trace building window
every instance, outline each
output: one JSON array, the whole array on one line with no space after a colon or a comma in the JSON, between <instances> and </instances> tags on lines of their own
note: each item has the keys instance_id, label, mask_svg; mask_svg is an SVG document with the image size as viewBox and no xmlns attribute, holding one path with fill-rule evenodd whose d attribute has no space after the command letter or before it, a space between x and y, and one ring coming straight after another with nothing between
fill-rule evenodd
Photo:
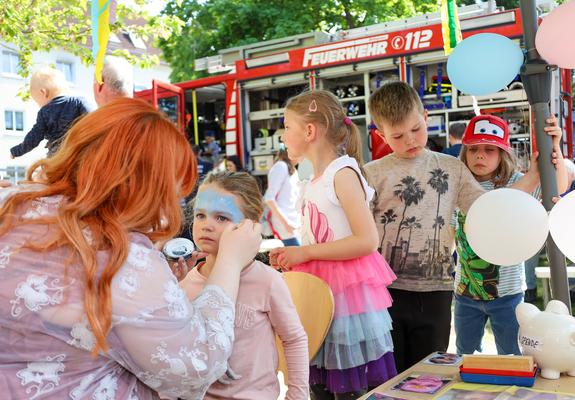
<instances>
[{"instance_id":1,"label":"building window","mask_svg":"<svg viewBox=\"0 0 575 400\"><path fill-rule=\"evenodd\" d=\"M6 110L5 112L4 110L5 128L8 131L24 131L23 112L21 111L16 111Z\"/></svg>"},{"instance_id":2,"label":"building window","mask_svg":"<svg viewBox=\"0 0 575 400\"><path fill-rule=\"evenodd\" d=\"M20 181L24 180L26 177L26 167L20 166L8 166L5 168L0 168L0 179L4 179L10 181L13 185Z\"/></svg>"},{"instance_id":3,"label":"building window","mask_svg":"<svg viewBox=\"0 0 575 400\"><path fill-rule=\"evenodd\" d=\"M146 45L142 38L131 32L128 32L127 34L130 41L133 45L135 48L145 50L147 49Z\"/></svg>"},{"instance_id":4,"label":"building window","mask_svg":"<svg viewBox=\"0 0 575 400\"><path fill-rule=\"evenodd\" d=\"M68 82L74 82L74 68L73 63L64 61L57 61L56 64L56 68L62 72Z\"/></svg>"},{"instance_id":5,"label":"building window","mask_svg":"<svg viewBox=\"0 0 575 400\"><path fill-rule=\"evenodd\" d=\"M20 71L19 64L19 57L17 53L9 51L2 51L2 72L4 73L17 75Z\"/></svg>"}]
</instances>

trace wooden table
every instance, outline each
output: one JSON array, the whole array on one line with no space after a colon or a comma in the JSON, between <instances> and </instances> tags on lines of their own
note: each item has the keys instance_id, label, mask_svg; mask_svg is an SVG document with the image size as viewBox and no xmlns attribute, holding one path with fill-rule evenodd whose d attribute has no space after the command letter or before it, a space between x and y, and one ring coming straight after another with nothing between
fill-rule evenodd
<instances>
[{"instance_id":1,"label":"wooden table","mask_svg":"<svg viewBox=\"0 0 575 400\"><path fill-rule=\"evenodd\" d=\"M370 394L375 392L385 394L389 396L411 400L429 400L438 394L433 395L407 392L395 390L390 390L406 377L414 373L428 373L444 375L451 375L454 377L453 382L446 386L447 388L457 382L461 382L459 375L459 368L456 366L446 366L426 364L419 362L401 374L381 385L376 389L361 397L360 399L366 399ZM533 388L548 391L564 393L575 394L575 377L570 377L562 374L559 380L550 380L538 377ZM442 388L438 393L444 392L445 388Z\"/></svg>"}]
</instances>

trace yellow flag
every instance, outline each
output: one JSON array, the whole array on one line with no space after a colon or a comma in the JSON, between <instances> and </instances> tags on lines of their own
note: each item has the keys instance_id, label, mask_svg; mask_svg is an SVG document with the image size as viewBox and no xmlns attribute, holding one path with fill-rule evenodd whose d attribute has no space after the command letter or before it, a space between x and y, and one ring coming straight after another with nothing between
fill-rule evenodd
<instances>
[{"instance_id":1,"label":"yellow flag","mask_svg":"<svg viewBox=\"0 0 575 400\"><path fill-rule=\"evenodd\" d=\"M458 43L462 40L462 37L459 19L457 13L457 8L455 0L442 0L441 9L442 33L444 45L444 50L446 55L450 54Z\"/></svg>"},{"instance_id":2,"label":"yellow flag","mask_svg":"<svg viewBox=\"0 0 575 400\"><path fill-rule=\"evenodd\" d=\"M102 71L104 58L110 33L109 23L110 13L110 0L92 0L91 14L92 20L92 52L95 63L95 76L96 80L99 84L103 84L102 75Z\"/></svg>"}]
</instances>

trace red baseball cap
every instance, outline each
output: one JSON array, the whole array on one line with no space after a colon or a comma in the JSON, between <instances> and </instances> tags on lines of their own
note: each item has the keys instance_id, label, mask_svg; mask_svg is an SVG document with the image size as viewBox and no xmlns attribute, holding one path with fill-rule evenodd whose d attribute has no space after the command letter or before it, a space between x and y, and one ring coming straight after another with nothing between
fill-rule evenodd
<instances>
[{"instance_id":1,"label":"red baseball cap","mask_svg":"<svg viewBox=\"0 0 575 400\"><path fill-rule=\"evenodd\" d=\"M496 146L510 153L512 152L510 144L508 124L501 118L491 115L480 115L471 119L464 133L462 140L462 144L468 146L473 145L488 144Z\"/></svg>"}]
</instances>

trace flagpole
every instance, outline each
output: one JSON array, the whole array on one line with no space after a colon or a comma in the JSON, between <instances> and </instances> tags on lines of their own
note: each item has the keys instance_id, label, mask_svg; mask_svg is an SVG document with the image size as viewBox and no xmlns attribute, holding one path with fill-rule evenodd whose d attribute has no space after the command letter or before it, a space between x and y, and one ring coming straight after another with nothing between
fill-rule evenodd
<instances>
[{"instance_id":1,"label":"flagpole","mask_svg":"<svg viewBox=\"0 0 575 400\"><path fill-rule=\"evenodd\" d=\"M546 120L550 117L551 71L557 67L549 65L540 57L535 46L535 37L538 26L535 0L520 0L520 6L525 46L527 51L525 61L521 69L521 77L534 118L537 149L539 153L538 162L538 167L540 175L542 197L545 209L549 211L553 206L552 197L558 197L558 191L556 179L556 172L551 162L552 140L545 132ZM552 298L562 301L571 312L569 287L564 255L560 251L550 235L548 235L547 244L547 254L550 265L550 277Z\"/></svg>"}]
</instances>

